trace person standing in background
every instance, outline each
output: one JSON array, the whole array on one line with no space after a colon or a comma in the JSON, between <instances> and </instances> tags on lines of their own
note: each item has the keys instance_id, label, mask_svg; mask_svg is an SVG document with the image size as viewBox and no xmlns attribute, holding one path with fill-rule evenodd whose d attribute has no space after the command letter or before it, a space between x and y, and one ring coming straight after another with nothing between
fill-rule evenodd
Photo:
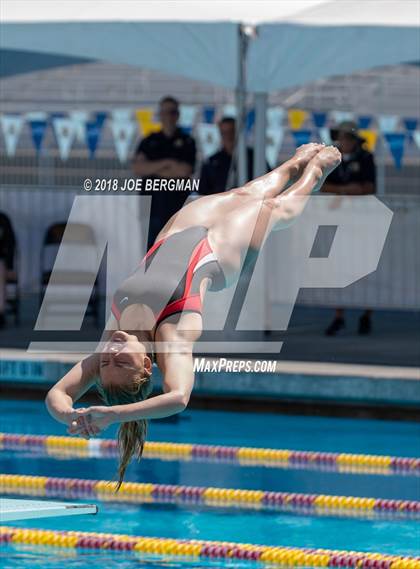
<instances>
[{"instance_id":1,"label":"person standing in background","mask_svg":"<svg viewBox=\"0 0 420 569\"><path fill-rule=\"evenodd\" d=\"M6 287L8 280L14 276L14 260L16 243L14 231L9 217L4 213L0 211L0 328L4 327L6 323L5 313L6 311Z\"/></svg>"},{"instance_id":2,"label":"person standing in background","mask_svg":"<svg viewBox=\"0 0 420 569\"><path fill-rule=\"evenodd\" d=\"M137 148L133 162L133 170L135 175L144 179L151 178L190 178L194 172L196 157L196 147L194 139L183 131L178 125L179 115L179 103L174 97L166 96L159 101L159 116L162 126L161 130L148 136L141 141ZM189 193L182 191L156 191L151 193L152 199L148 240L148 249L153 244L159 232L174 213L181 209Z\"/></svg>"},{"instance_id":3,"label":"person standing in background","mask_svg":"<svg viewBox=\"0 0 420 569\"><path fill-rule=\"evenodd\" d=\"M356 122L345 121L336 128L331 130L331 137L338 147L342 154L342 162L327 178L320 192L342 196L355 195L359 196L376 193L376 167L372 153L363 148L364 139L358 135ZM338 307L335 312L335 317L324 333L329 336L335 335L345 327L344 310ZM366 308L359 320L358 333L364 335L369 334L372 328L371 321L371 310Z\"/></svg>"},{"instance_id":4,"label":"person standing in background","mask_svg":"<svg viewBox=\"0 0 420 569\"><path fill-rule=\"evenodd\" d=\"M209 195L222 192L238 186L237 170L236 161L233 157L234 153L236 137L236 122L234 118L230 117L223 117L218 124L222 146L220 150L208 158L202 166L200 177L199 195ZM247 147L247 181L253 179L253 164L254 154L253 149ZM270 167L267 166L267 172Z\"/></svg>"}]
</instances>

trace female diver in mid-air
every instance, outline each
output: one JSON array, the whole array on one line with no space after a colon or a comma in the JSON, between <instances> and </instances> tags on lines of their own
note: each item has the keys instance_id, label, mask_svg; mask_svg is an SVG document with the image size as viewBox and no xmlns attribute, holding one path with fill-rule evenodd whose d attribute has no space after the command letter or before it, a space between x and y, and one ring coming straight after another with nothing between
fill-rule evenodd
<instances>
[{"instance_id":1,"label":"female diver in mid-air","mask_svg":"<svg viewBox=\"0 0 420 569\"><path fill-rule=\"evenodd\" d=\"M96 435L113 423L120 423L118 438L120 456L118 488L122 482L127 466L133 455L141 456L146 434L147 419L161 418L181 412L187 406L194 382L193 363L193 346L202 333L202 305L206 290L220 290L237 281L247 252L257 255L270 232L288 226L302 211L310 194L320 189L327 175L340 163L341 155L336 148L312 143L300 147L293 157L271 172L236 189L198 199L185 205L163 228L137 271L123 283L114 295L111 316L104 331L102 348L79 362L49 391L46 400L47 407L52 416L69 427L69 433L87 437ZM95 383L106 405L74 410L73 404ZM163 393L150 398L153 358L161 371L163 379Z\"/></svg>"}]
</instances>

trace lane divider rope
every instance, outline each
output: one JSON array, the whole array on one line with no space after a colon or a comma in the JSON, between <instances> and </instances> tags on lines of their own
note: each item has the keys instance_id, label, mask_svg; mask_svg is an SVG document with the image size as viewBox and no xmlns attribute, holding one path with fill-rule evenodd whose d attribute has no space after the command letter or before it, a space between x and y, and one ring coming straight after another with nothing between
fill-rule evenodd
<instances>
[{"instance_id":1,"label":"lane divider rope","mask_svg":"<svg viewBox=\"0 0 420 569\"><path fill-rule=\"evenodd\" d=\"M151 554L227 560L238 559L283 566L304 568L327 567L342 567L362 569L420 569L420 558L377 553L279 546L279 547L216 541L190 540L135 536L89 532L62 531L35 529L25 529L3 526L0 529L0 543L13 545L26 544L71 548L120 551L141 554Z\"/></svg>"},{"instance_id":2,"label":"lane divider rope","mask_svg":"<svg viewBox=\"0 0 420 569\"><path fill-rule=\"evenodd\" d=\"M375 473L420 475L420 458L360 454L306 451L279 449L190 444L186 443L154 442L149 441L145 443L144 457L168 460L229 462L239 465L257 465L281 468L285 467L338 470L344 472L366 472ZM92 439L88 440L77 437L13 434L8 433L0 433L0 448L5 450L44 451L51 455L86 457L113 457L118 455L117 442L111 439Z\"/></svg>"},{"instance_id":3,"label":"lane divider rope","mask_svg":"<svg viewBox=\"0 0 420 569\"><path fill-rule=\"evenodd\" d=\"M168 503L190 505L204 505L214 507L252 508L262 510L285 510L307 515L330 514L362 517L387 514L388 516L416 518L420 517L420 501L330 495L221 488L188 486L127 482L123 483L119 492L115 493L115 483L111 481L8 474L0 474L0 493L11 494L67 498L94 499L111 502L142 503Z\"/></svg>"}]
</instances>

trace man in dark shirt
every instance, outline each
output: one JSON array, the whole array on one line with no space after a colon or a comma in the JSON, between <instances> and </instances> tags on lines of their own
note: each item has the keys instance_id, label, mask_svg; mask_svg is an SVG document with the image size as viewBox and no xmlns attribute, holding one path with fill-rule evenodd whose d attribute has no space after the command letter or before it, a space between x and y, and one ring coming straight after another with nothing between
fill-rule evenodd
<instances>
[{"instance_id":1,"label":"man in dark shirt","mask_svg":"<svg viewBox=\"0 0 420 569\"><path fill-rule=\"evenodd\" d=\"M234 118L230 117L223 117L219 123L219 129L222 147L218 152L208 158L204 163L201 170L200 179L199 194L204 195L208 195L218 193L237 186L238 185L236 161L232 162L235 145L236 129L236 123ZM247 181L253 179L253 150L247 147Z\"/></svg>"},{"instance_id":2,"label":"man in dark shirt","mask_svg":"<svg viewBox=\"0 0 420 569\"><path fill-rule=\"evenodd\" d=\"M159 102L159 115L162 126L162 130L143 139L138 146L133 163L133 170L135 175L144 179L151 178L190 178L194 170L196 157L196 147L194 139L178 127L179 111L179 102L172 97L166 96ZM152 195L152 200L148 241L148 249L153 244L158 233L174 213L180 210L189 194L185 191L155 191L151 193L142 192L146 195Z\"/></svg>"},{"instance_id":3,"label":"man in dark shirt","mask_svg":"<svg viewBox=\"0 0 420 569\"><path fill-rule=\"evenodd\" d=\"M337 129L331 129L331 137L337 144L342 154L342 162L327 178L321 192L338 195L366 195L376 193L376 170L373 155L363 148L364 139L359 136L357 130L357 125L351 121L347 121L340 124ZM334 335L345 327L344 310L338 307L334 319L326 331L326 335ZM371 330L371 310L366 309L360 318L358 334L369 334Z\"/></svg>"},{"instance_id":4,"label":"man in dark shirt","mask_svg":"<svg viewBox=\"0 0 420 569\"><path fill-rule=\"evenodd\" d=\"M5 323L6 297L6 286L9 280L16 280L16 275L14 271L14 260L16 243L14 231L9 217L4 213L0 211L0 328L4 327Z\"/></svg>"}]
</instances>

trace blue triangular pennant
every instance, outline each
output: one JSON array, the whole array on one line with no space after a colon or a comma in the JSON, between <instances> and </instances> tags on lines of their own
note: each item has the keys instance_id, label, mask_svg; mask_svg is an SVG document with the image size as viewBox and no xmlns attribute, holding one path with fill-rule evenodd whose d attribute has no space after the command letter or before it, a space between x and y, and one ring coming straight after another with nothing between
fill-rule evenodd
<instances>
[{"instance_id":1,"label":"blue triangular pennant","mask_svg":"<svg viewBox=\"0 0 420 569\"><path fill-rule=\"evenodd\" d=\"M417 128L418 123L418 119L414 117L405 117L407 118L403 118L403 122L405 129L411 133L415 131Z\"/></svg>"},{"instance_id":2,"label":"blue triangular pennant","mask_svg":"<svg viewBox=\"0 0 420 569\"><path fill-rule=\"evenodd\" d=\"M361 129L369 129L373 117L368 115L362 115L358 117L358 128Z\"/></svg>"},{"instance_id":3,"label":"blue triangular pennant","mask_svg":"<svg viewBox=\"0 0 420 569\"><path fill-rule=\"evenodd\" d=\"M95 121L87 122L85 125L86 129L86 143L89 150L90 157L93 158L95 154L98 145L103 123Z\"/></svg>"},{"instance_id":4,"label":"blue triangular pennant","mask_svg":"<svg viewBox=\"0 0 420 569\"><path fill-rule=\"evenodd\" d=\"M215 113L215 107L204 107L203 110L203 117L204 123L208 124L212 124L214 123Z\"/></svg>"},{"instance_id":5,"label":"blue triangular pennant","mask_svg":"<svg viewBox=\"0 0 420 569\"><path fill-rule=\"evenodd\" d=\"M182 131L186 134L191 135L193 128L190 126L182 126L180 127Z\"/></svg>"},{"instance_id":6,"label":"blue triangular pennant","mask_svg":"<svg viewBox=\"0 0 420 569\"><path fill-rule=\"evenodd\" d=\"M312 117L314 124L317 128L322 128L325 126L327 118L327 113L325 112L312 112Z\"/></svg>"},{"instance_id":7,"label":"blue triangular pennant","mask_svg":"<svg viewBox=\"0 0 420 569\"><path fill-rule=\"evenodd\" d=\"M94 120L85 123L86 133L86 141L89 151L91 159L94 157L99 141L102 129L104 124L107 117L107 112L96 112L94 115Z\"/></svg>"},{"instance_id":8,"label":"blue triangular pennant","mask_svg":"<svg viewBox=\"0 0 420 569\"><path fill-rule=\"evenodd\" d=\"M409 135L409 142L413 144L414 140L413 135L417 128L418 123L418 119L414 117L405 117L407 118L403 118L403 123Z\"/></svg>"},{"instance_id":9,"label":"blue triangular pennant","mask_svg":"<svg viewBox=\"0 0 420 569\"><path fill-rule=\"evenodd\" d=\"M56 118L64 118L68 116L67 113L63 112L53 112L49 113L49 118L52 123Z\"/></svg>"},{"instance_id":10,"label":"blue triangular pennant","mask_svg":"<svg viewBox=\"0 0 420 569\"><path fill-rule=\"evenodd\" d=\"M33 143L37 152L40 152L42 144L47 126L47 120L32 120L29 121Z\"/></svg>"},{"instance_id":11,"label":"blue triangular pennant","mask_svg":"<svg viewBox=\"0 0 420 569\"><path fill-rule=\"evenodd\" d=\"M311 139L312 131L310 130L293 130L292 133L294 137L296 147L309 143Z\"/></svg>"},{"instance_id":12,"label":"blue triangular pennant","mask_svg":"<svg viewBox=\"0 0 420 569\"><path fill-rule=\"evenodd\" d=\"M105 112L96 112L95 115L95 121L98 125L101 129L107 117L107 113Z\"/></svg>"},{"instance_id":13,"label":"blue triangular pennant","mask_svg":"<svg viewBox=\"0 0 420 569\"><path fill-rule=\"evenodd\" d=\"M385 133L385 138L388 144L391 153L393 157L396 168L400 169L402 165L402 161L404 153L405 133Z\"/></svg>"},{"instance_id":14,"label":"blue triangular pennant","mask_svg":"<svg viewBox=\"0 0 420 569\"><path fill-rule=\"evenodd\" d=\"M248 111L246 118L246 131L248 134L252 131L255 121L255 111L256 110L252 109Z\"/></svg>"}]
</instances>

